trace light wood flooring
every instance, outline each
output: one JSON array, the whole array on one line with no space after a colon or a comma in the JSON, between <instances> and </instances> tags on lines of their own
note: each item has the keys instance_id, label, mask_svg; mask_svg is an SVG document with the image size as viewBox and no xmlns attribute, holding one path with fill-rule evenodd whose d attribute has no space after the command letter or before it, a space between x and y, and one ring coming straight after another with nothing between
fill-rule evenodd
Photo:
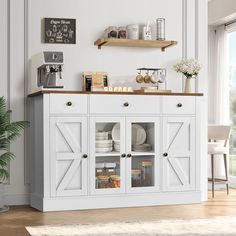
<instances>
[{"instance_id":1,"label":"light wood flooring","mask_svg":"<svg viewBox=\"0 0 236 236\"><path fill-rule=\"evenodd\" d=\"M24 227L27 226L34 226L56 224L88 224L112 222L125 221L123 222L132 221L151 221L163 219L184 219L205 218L217 216L236 216L236 190L231 189L228 197L225 191L216 191L214 200L211 198L211 194L209 192L209 201L202 204L190 205L161 206L115 209L89 210L78 211L56 212L43 213L31 208L27 206L11 207L9 212L5 213L0 213L0 236L29 236Z\"/></svg>"}]
</instances>

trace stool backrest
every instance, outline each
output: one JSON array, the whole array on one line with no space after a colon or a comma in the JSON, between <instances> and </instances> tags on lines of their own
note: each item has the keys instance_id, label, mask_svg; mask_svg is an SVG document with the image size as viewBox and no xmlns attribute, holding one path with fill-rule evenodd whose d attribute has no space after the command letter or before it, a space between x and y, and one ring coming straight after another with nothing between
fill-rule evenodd
<instances>
[{"instance_id":1,"label":"stool backrest","mask_svg":"<svg viewBox=\"0 0 236 236\"><path fill-rule=\"evenodd\" d=\"M230 126L222 125L208 125L208 139L212 141L212 140L214 141L218 141L222 140L222 141L224 140L225 141L224 146L226 146L230 136L230 131L231 127Z\"/></svg>"}]
</instances>

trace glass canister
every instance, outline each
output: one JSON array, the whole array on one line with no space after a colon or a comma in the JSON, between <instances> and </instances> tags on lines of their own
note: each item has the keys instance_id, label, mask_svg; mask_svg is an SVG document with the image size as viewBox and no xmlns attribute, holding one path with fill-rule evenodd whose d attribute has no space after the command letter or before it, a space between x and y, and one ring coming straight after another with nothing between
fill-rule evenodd
<instances>
[{"instance_id":1,"label":"glass canister","mask_svg":"<svg viewBox=\"0 0 236 236\"><path fill-rule=\"evenodd\" d=\"M141 169L132 169L132 187L141 187Z\"/></svg>"},{"instance_id":2,"label":"glass canister","mask_svg":"<svg viewBox=\"0 0 236 236\"><path fill-rule=\"evenodd\" d=\"M117 174L116 173L116 163L105 163L104 168L104 173L103 171L104 175L109 176Z\"/></svg>"},{"instance_id":3,"label":"glass canister","mask_svg":"<svg viewBox=\"0 0 236 236\"><path fill-rule=\"evenodd\" d=\"M152 186L153 168L153 162L149 160L144 160L140 162L141 170L141 178L142 186Z\"/></svg>"},{"instance_id":4,"label":"glass canister","mask_svg":"<svg viewBox=\"0 0 236 236\"><path fill-rule=\"evenodd\" d=\"M125 39L127 38L127 31L126 27L119 27L118 30L118 38Z\"/></svg>"},{"instance_id":5,"label":"glass canister","mask_svg":"<svg viewBox=\"0 0 236 236\"><path fill-rule=\"evenodd\" d=\"M97 183L98 189L108 188L112 188L110 181L110 177L108 176L101 175L97 177L98 185Z\"/></svg>"},{"instance_id":6,"label":"glass canister","mask_svg":"<svg viewBox=\"0 0 236 236\"><path fill-rule=\"evenodd\" d=\"M112 181L114 189L115 188L120 188L120 176L118 175L111 175L110 177Z\"/></svg>"},{"instance_id":7,"label":"glass canister","mask_svg":"<svg viewBox=\"0 0 236 236\"><path fill-rule=\"evenodd\" d=\"M165 19L163 18L157 18L156 22L157 30L157 40L165 40Z\"/></svg>"},{"instance_id":8,"label":"glass canister","mask_svg":"<svg viewBox=\"0 0 236 236\"><path fill-rule=\"evenodd\" d=\"M103 175L105 164L103 163L96 163L96 172L95 170L96 174L96 177L102 175Z\"/></svg>"}]
</instances>

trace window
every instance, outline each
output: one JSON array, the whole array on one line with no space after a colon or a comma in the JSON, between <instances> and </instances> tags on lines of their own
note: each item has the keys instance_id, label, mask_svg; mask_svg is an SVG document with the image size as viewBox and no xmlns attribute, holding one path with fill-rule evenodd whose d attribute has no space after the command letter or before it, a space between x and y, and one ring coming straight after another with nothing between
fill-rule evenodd
<instances>
[{"instance_id":1,"label":"window","mask_svg":"<svg viewBox=\"0 0 236 236\"><path fill-rule=\"evenodd\" d=\"M231 133L230 146L230 175L236 177L236 30L228 33L228 51L229 81L230 102L230 117L232 129Z\"/></svg>"}]
</instances>

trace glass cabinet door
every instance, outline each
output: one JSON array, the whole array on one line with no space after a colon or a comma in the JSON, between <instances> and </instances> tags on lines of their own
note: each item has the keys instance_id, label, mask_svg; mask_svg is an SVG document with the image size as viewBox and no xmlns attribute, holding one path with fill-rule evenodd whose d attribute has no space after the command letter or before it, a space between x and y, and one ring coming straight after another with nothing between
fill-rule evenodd
<instances>
[{"instance_id":1,"label":"glass cabinet door","mask_svg":"<svg viewBox=\"0 0 236 236\"><path fill-rule=\"evenodd\" d=\"M90 119L91 128L90 132L91 148L90 162L91 168L90 173L92 190L90 191L94 194L109 194L120 193L125 191L125 128L125 118L94 117Z\"/></svg>"},{"instance_id":2,"label":"glass cabinet door","mask_svg":"<svg viewBox=\"0 0 236 236\"><path fill-rule=\"evenodd\" d=\"M126 144L127 156L127 190L130 192L149 192L158 190L160 176L159 169L159 159L160 151L159 153L160 141L159 118L147 118L143 117L137 118L130 118L132 117L126 119L126 134L127 140Z\"/></svg>"}]
</instances>

